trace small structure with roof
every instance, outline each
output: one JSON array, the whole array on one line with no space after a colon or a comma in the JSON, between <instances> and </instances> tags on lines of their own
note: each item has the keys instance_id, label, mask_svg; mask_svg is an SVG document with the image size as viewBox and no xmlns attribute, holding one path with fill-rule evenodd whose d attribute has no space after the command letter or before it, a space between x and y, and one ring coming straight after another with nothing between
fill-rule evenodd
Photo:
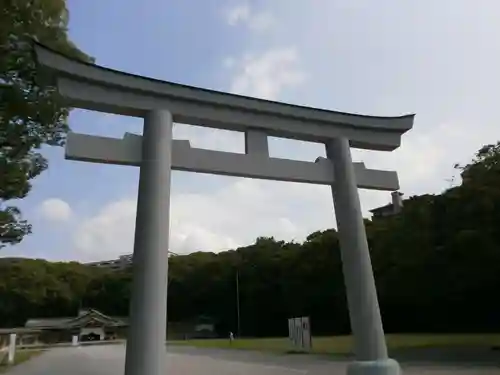
<instances>
[{"instance_id":1,"label":"small structure with roof","mask_svg":"<svg viewBox=\"0 0 500 375\"><path fill-rule=\"evenodd\" d=\"M373 219L377 219L394 215L399 213L402 209L403 205L402 198L403 194L398 191L395 191L391 193L392 198L392 202L383 206L378 207L368 211L373 214Z\"/></svg>"},{"instance_id":2,"label":"small structure with roof","mask_svg":"<svg viewBox=\"0 0 500 375\"><path fill-rule=\"evenodd\" d=\"M18 337L18 344L50 343L63 342L70 342L73 336L78 336L79 341L89 341L115 339L125 337L128 324L128 319L123 317L108 316L94 309L80 309L77 317L43 318L38 318L28 319L24 327L8 329L2 329L2 333L16 333Z\"/></svg>"}]
</instances>

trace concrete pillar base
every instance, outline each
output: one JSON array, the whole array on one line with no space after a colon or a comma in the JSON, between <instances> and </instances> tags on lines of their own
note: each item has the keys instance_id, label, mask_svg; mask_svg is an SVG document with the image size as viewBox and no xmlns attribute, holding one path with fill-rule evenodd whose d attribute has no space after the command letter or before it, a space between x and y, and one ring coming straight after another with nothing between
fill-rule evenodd
<instances>
[{"instance_id":1,"label":"concrete pillar base","mask_svg":"<svg viewBox=\"0 0 500 375\"><path fill-rule=\"evenodd\" d=\"M391 359L382 359L384 360L368 361L358 361L350 363L347 368L347 375L401 375L401 369L399 365L395 360Z\"/></svg>"}]
</instances>

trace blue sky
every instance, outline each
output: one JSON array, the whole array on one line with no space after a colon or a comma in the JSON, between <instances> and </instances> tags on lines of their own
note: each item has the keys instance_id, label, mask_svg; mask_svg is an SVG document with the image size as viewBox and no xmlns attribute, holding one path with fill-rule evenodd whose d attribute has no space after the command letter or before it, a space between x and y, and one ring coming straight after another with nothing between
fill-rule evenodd
<instances>
[{"instance_id":1,"label":"blue sky","mask_svg":"<svg viewBox=\"0 0 500 375\"><path fill-rule=\"evenodd\" d=\"M466 162L482 144L498 140L496 113L499 82L500 50L496 38L500 31L494 16L500 9L498 2L483 0L481 8L468 0L403 2L399 1L319 0L315 2L215 0L159 1L126 2L115 0L68 1L71 39L98 64L133 73L196 86L342 111L389 116L417 112L415 128L405 136L401 149L393 153L355 152L355 158L374 168L398 170L404 195L438 192L450 185L454 162ZM132 251L135 202L137 191L138 172L136 168L81 163L64 160L63 149L49 148L43 150L50 163L49 170L36 179L30 196L18 204L35 232L18 245L2 250L1 256L21 256L84 261L110 258ZM333 204L327 187L267 182L175 172L173 178L171 241L172 251L220 250L250 243L259 235L274 235L279 238L302 240L309 232L334 226ZM127 131L142 133L141 119L74 110L69 118L73 131L120 137ZM234 151L243 150L243 138L240 134L176 125L174 137L191 139L192 146ZM308 160L325 153L319 145L272 139L271 155ZM388 193L361 191L364 212L391 199Z\"/></svg>"}]
</instances>

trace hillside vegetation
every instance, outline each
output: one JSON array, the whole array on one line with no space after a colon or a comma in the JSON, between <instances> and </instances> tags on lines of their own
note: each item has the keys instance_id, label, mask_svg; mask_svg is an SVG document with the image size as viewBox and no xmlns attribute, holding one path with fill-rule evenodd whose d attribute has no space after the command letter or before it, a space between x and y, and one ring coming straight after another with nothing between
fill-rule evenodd
<instances>
[{"instance_id":1,"label":"hillside vegetation","mask_svg":"<svg viewBox=\"0 0 500 375\"><path fill-rule=\"evenodd\" d=\"M386 332L500 332L500 165L500 143L481 148L469 164L457 167L461 172L462 184L437 195L430 194L411 197L404 201L403 211L396 216L365 222ZM236 271L239 276L242 335L275 337L287 335L287 317L307 315L311 317L313 335L344 334L350 331L337 234L334 229L310 234L304 243L289 243L269 238L258 238L253 245L220 253L201 252L170 258L168 321L181 321L203 315L212 317L217 323L217 329L225 336L229 330L236 332ZM52 263L41 260L27 260L16 262L0 261L0 323L4 326L23 325L28 317L74 315L80 305L96 308L110 315L127 315L129 302L131 271L107 272L76 263Z\"/></svg>"}]
</instances>

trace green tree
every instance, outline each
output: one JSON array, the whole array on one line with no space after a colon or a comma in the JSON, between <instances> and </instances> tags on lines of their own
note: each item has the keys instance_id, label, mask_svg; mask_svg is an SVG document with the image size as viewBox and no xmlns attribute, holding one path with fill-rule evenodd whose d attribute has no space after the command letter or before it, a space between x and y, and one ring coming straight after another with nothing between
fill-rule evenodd
<instances>
[{"instance_id":1,"label":"green tree","mask_svg":"<svg viewBox=\"0 0 500 375\"><path fill-rule=\"evenodd\" d=\"M31 225L23 220L18 208L6 204L9 200L25 198L31 188L31 180L47 168L47 161L39 151L43 145L63 145L68 129L67 119L69 111L57 96L55 87L50 83L42 83L36 79L36 64L32 49L34 40L42 43L66 55L85 61L92 61L69 40L67 35L68 13L64 0L2 0L0 12L0 199L0 247L20 242L25 235L31 232Z\"/></svg>"},{"instance_id":2,"label":"green tree","mask_svg":"<svg viewBox=\"0 0 500 375\"><path fill-rule=\"evenodd\" d=\"M461 176L464 183L469 183L476 181L486 182L485 179L489 181L498 180L500 172L500 141L494 144L485 145L477 151L472 161L464 166L459 165L455 165L455 168L461 170Z\"/></svg>"}]
</instances>

